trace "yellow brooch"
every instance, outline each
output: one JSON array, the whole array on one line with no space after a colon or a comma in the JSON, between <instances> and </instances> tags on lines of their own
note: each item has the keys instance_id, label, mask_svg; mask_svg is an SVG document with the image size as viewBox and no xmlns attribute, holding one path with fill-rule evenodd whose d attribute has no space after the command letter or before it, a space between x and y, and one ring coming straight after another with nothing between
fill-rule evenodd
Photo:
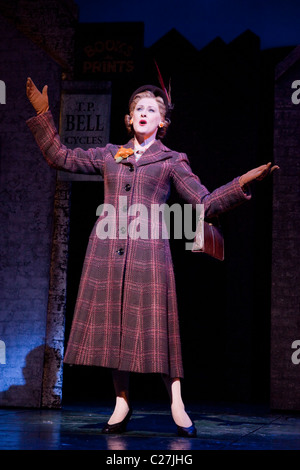
<instances>
[{"instance_id":1,"label":"yellow brooch","mask_svg":"<svg viewBox=\"0 0 300 470\"><path fill-rule=\"evenodd\" d=\"M131 148L127 148L121 147L118 151L114 157L114 158L118 164L119 163L124 159L128 157L134 153L133 149Z\"/></svg>"}]
</instances>

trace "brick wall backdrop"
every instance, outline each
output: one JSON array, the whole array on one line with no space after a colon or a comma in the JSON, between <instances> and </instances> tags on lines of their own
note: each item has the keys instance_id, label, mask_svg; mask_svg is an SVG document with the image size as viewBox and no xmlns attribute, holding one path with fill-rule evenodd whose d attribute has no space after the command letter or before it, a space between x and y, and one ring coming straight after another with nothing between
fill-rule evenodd
<instances>
[{"instance_id":1,"label":"brick wall backdrop","mask_svg":"<svg viewBox=\"0 0 300 470\"><path fill-rule=\"evenodd\" d=\"M271 407L281 409L300 410L300 374L299 353L293 362L292 356L295 351L292 347L293 342L300 340L300 121L299 84L293 82L300 80L300 47L296 47L276 68L274 127L274 160L281 168L275 179L274 185L273 208L273 245L272 268L271 369Z\"/></svg>"},{"instance_id":2,"label":"brick wall backdrop","mask_svg":"<svg viewBox=\"0 0 300 470\"><path fill-rule=\"evenodd\" d=\"M69 33L75 20L73 2L45 2L14 1L0 3L0 21L1 38L0 51L0 75L6 86L6 106L1 105L0 128L1 209L0 216L1 233L0 302L0 339L6 344L6 364L0 364L0 405L38 407L42 405L59 405L61 400L62 379L60 366L63 353L64 330L62 320L54 306L65 304L64 300L54 297L58 274L53 267L50 277L51 255L53 261L57 253L57 245L52 251L52 239L59 231L59 218L69 200L61 182L56 189L56 173L48 167L41 155L26 124L26 119L34 115L34 111L27 99L25 89L27 76L31 76L39 88L47 83L49 87L49 97L53 114L58 125L60 94L61 73L70 74L73 35ZM49 300L51 313L56 313L56 319L46 314ZM59 243L60 259L65 247ZM59 56L60 51L67 51L67 56ZM57 201L58 195L67 202ZM49 283L52 294L49 298ZM68 48L61 47L67 43ZM55 193L56 203L54 212Z\"/></svg>"}]
</instances>

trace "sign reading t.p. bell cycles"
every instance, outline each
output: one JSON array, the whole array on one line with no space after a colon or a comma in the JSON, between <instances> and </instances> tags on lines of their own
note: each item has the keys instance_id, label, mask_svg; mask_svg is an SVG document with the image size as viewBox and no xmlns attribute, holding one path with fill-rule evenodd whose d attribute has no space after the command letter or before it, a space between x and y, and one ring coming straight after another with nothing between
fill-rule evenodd
<instances>
[{"instance_id":1,"label":"sign reading t.p. bell cycles","mask_svg":"<svg viewBox=\"0 0 300 470\"><path fill-rule=\"evenodd\" d=\"M111 105L110 82L68 82L64 84L61 100L60 133L60 137L63 144L67 147L72 149L79 147L86 150L92 147L103 147L108 143L110 128L110 113ZM69 180L96 180L103 179L99 176L89 175L76 175L59 171L59 179L64 181Z\"/></svg>"}]
</instances>

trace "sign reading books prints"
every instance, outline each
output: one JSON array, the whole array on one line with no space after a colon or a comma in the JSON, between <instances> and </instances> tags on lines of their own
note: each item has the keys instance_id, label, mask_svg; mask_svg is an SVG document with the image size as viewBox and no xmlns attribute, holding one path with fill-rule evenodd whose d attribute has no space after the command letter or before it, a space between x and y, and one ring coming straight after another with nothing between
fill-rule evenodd
<instances>
[{"instance_id":1,"label":"sign reading books prints","mask_svg":"<svg viewBox=\"0 0 300 470\"><path fill-rule=\"evenodd\" d=\"M110 128L111 94L111 86L110 82L73 82L64 82L61 99L60 130L60 137L63 144L67 147L71 149L79 147L86 150L92 147L103 147L108 143ZM58 178L61 181L102 181L101 175L89 175L77 174L59 171Z\"/></svg>"},{"instance_id":2,"label":"sign reading books prints","mask_svg":"<svg viewBox=\"0 0 300 470\"><path fill-rule=\"evenodd\" d=\"M144 43L144 23L140 22L132 22L126 23L121 22L117 23L82 23L78 24L76 32L76 46L75 69L76 77L80 80L113 80L118 79L127 80L138 79L143 67Z\"/></svg>"}]
</instances>

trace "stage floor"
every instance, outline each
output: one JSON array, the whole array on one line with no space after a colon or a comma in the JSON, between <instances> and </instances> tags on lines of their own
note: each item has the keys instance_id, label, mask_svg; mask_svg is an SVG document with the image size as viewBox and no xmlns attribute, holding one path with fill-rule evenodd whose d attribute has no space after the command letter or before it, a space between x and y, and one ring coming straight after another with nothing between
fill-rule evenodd
<instances>
[{"instance_id":1,"label":"stage floor","mask_svg":"<svg viewBox=\"0 0 300 470\"><path fill-rule=\"evenodd\" d=\"M125 434L108 436L101 434L102 427L109 417L112 411L111 405L88 403L67 403L60 410L15 408L0 408L0 450L108 450L112 451L129 450L151 450L170 451L203 450L300 450L300 412L272 412L265 407L257 406L218 404L187 404L186 408L195 423L198 433L197 438L189 439L176 437L176 429L166 404L133 404L133 414Z\"/></svg>"}]
</instances>

